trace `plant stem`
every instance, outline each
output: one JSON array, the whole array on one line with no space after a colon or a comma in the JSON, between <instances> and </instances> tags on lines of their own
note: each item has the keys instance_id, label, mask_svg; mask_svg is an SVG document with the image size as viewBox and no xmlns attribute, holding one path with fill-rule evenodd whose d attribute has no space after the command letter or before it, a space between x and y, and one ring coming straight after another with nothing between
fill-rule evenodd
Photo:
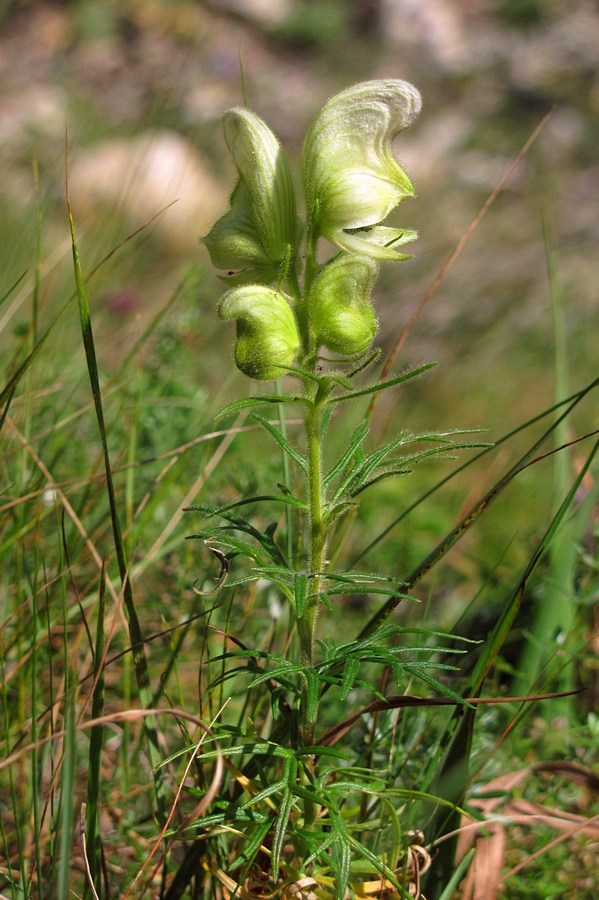
<instances>
[{"instance_id":1,"label":"plant stem","mask_svg":"<svg viewBox=\"0 0 599 900\"><path fill-rule=\"evenodd\" d=\"M309 568L308 590L304 611L298 622L302 662L308 669L313 667L314 644L323 569L325 565L325 557L327 538L327 528L324 505L324 496L321 447L322 439L322 412L328 389L321 383L307 412L305 422L307 443L309 508L310 521ZM302 719L304 743L309 745L313 743L318 703L308 697L308 687L306 683L303 691L302 702Z\"/></svg>"}]
</instances>

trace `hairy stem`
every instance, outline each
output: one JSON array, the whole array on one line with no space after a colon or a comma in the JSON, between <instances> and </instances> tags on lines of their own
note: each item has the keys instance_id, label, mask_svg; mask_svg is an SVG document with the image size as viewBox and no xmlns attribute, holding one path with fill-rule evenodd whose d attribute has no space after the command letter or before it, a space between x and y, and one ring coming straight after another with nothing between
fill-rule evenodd
<instances>
[{"instance_id":1,"label":"hairy stem","mask_svg":"<svg viewBox=\"0 0 599 900\"><path fill-rule=\"evenodd\" d=\"M309 511L310 518L309 547L309 575L307 596L303 614L298 619L298 631L300 639L302 663L308 668L313 667L314 647L322 578L322 573L325 566L325 557L328 532L326 520L322 465L322 412L328 390L321 384L311 405L308 409L305 422L307 443ZM305 744L313 744L317 712L317 703L308 701L308 689L306 684L303 691L302 704L302 721Z\"/></svg>"}]
</instances>

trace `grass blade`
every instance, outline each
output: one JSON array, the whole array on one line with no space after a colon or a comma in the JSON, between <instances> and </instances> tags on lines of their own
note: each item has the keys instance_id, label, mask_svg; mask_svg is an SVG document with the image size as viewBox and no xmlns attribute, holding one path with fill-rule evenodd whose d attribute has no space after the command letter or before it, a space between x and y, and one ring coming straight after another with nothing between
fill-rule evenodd
<instances>
[{"instance_id":1,"label":"grass blade","mask_svg":"<svg viewBox=\"0 0 599 900\"><path fill-rule=\"evenodd\" d=\"M87 813L86 817L87 831L86 840L90 878L98 894L100 894L101 854L101 847L99 831L99 802L101 775L101 760L104 737L104 725L93 726L90 737L87 795ZM104 628L105 606L105 570L103 566L101 577L97 612L96 635L94 654L94 684L91 715L93 719L98 719L103 715L104 701Z\"/></svg>"},{"instance_id":2,"label":"grass blade","mask_svg":"<svg viewBox=\"0 0 599 900\"><path fill-rule=\"evenodd\" d=\"M60 806L59 811L60 855L58 873L57 900L67 900L70 896L70 876L74 821L73 793L75 782L76 756L75 747L76 743L75 692L76 678L69 672L65 689L65 703L66 707L65 724L65 731L61 772ZM67 639L65 633L65 656L68 656L68 648Z\"/></svg>"},{"instance_id":3,"label":"grass blade","mask_svg":"<svg viewBox=\"0 0 599 900\"><path fill-rule=\"evenodd\" d=\"M599 378L595 378L587 386L548 408L501 437L491 446L484 449L479 453L467 460L443 478L437 482L393 520L364 548L349 562L348 568L352 567L384 539L390 532L394 528L437 491L465 469L522 432L563 407L569 404L569 407L563 415L565 417L593 390L599 386ZM513 468L515 468L535 452L552 430L550 427L521 460Z\"/></svg>"},{"instance_id":4,"label":"grass blade","mask_svg":"<svg viewBox=\"0 0 599 900\"><path fill-rule=\"evenodd\" d=\"M356 453L360 445L368 434L369 430L367 422L363 421L357 427L352 434L347 448L338 461L325 476L323 483L326 485L340 473L344 470Z\"/></svg>"},{"instance_id":5,"label":"grass blade","mask_svg":"<svg viewBox=\"0 0 599 900\"><path fill-rule=\"evenodd\" d=\"M563 524L550 549L546 591L541 601L537 600L527 642L519 662L520 674L516 689L524 691L533 683L553 654L553 643L557 635L565 636L569 634L574 623L575 614L574 601L574 568L577 552L576 542L578 526L584 527L584 519L579 516L578 521L572 520ZM558 398L567 394L568 387L566 332L564 317L564 299L556 267L552 242L547 223L545 223L545 244L553 317L555 375L555 391ZM567 449L555 457L554 468L554 497L561 497L565 495L572 459ZM555 445L566 444L568 439L568 422L564 419L555 425ZM566 691L573 686L572 677L573 668L569 666L562 670L559 687ZM559 704L565 714L571 705L567 699Z\"/></svg>"},{"instance_id":6,"label":"grass blade","mask_svg":"<svg viewBox=\"0 0 599 900\"><path fill-rule=\"evenodd\" d=\"M289 759L287 765L287 771L286 775L287 785L285 790L281 799L279 810L274 827L273 834L271 863L272 867L272 878L275 883L278 878L281 858L281 854L293 803L293 796L292 789L296 782L297 762L293 759Z\"/></svg>"},{"instance_id":7,"label":"grass blade","mask_svg":"<svg viewBox=\"0 0 599 900\"><path fill-rule=\"evenodd\" d=\"M534 455L562 420L566 418L579 402L593 389L599 384L599 379L596 379L585 388L563 403L557 405L558 407L568 404L566 408L557 419L509 470L481 499L410 574L401 586L405 592L409 592L447 553L478 519L494 500L500 495L516 476L534 462ZM383 623L400 602L400 597L391 597L365 625L358 636L358 640L369 635ZM484 450L437 485L438 487L463 468L489 451L490 448ZM432 492L425 494L392 524L395 524ZM357 557L359 558L378 542L381 536ZM520 428L508 434L500 443L517 433ZM536 421L536 417L520 427L524 428ZM544 416L556 407L540 415Z\"/></svg>"},{"instance_id":8,"label":"grass blade","mask_svg":"<svg viewBox=\"0 0 599 900\"><path fill-rule=\"evenodd\" d=\"M529 579L544 555L568 512L583 479L599 449L599 441L597 441L533 554L514 592L508 601L502 615L484 645L466 690L468 696L478 696L484 681L511 628L517 613ZM436 789L443 798L459 806L463 801L469 778L469 761L474 725L474 711L468 710L463 716L461 711L456 713L448 726L444 740L447 748L445 758L435 778ZM457 835L442 844L427 886L427 892L433 898L438 896L454 870ZM455 810L448 815L443 812L437 814L431 830L439 832L454 831L459 825L460 814Z\"/></svg>"},{"instance_id":9,"label":"grass blade","mask_svg":"<svg viewBox=\"0 0 599 900\"><path fill-rule=\"evenodd\" d=\"M103 453L106 482L114 544L122 586L123 595L133 653L134 668L141 701L146 709L151 708L152 695L142 633L135 605L125 552L109 453L89 303L87 288L81 265L70 201L67 182L67 204L72 246L76 290L85 355ZM149 759L155 774L155 794L158 814L161 821L165 820L167 807L163 771L157 768L161 758L156 721L152 716L143 719L143 725L147 741Z\"/></svg>"}]
</instances>

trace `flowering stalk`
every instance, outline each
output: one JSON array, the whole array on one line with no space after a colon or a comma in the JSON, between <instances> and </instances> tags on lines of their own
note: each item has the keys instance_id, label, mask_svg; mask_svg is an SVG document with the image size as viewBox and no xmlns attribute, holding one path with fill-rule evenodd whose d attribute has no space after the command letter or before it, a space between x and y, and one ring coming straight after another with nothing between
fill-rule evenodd
<instances>
[{"instance_id":1,"label":"flowering stalk","mask_svg":"<svg viewBox=\"0 0 599 900\"><path fill-rule=\"evenodd\" d=\"M316 630L327 564L327 545L334 516L326 494L323 472L323 447L327 405L335 389L348 389L343 367L358 368L368 358L378 325L370 298L381 262L408 258L397 249L416 237L414 230L389 226L384 221L402 199L413 195L412 183L391 152L391 140L414 120L420 109L420 95L412 85L396 79L360 83L330 99L315 119L306 136L302 156L306 222L299 222L289 167L278 141L266 124L248 109L233 109L224 115L225 136L239 175L228 211L203 239L215 266L228 272L221 277L231 286L218 305L221 319L236 321L235 363L243 373L254 380L267 381L289 374L299 379L303 389L306 495L308 534L306 559L296 573L302 585L293 602L303 670L300 694L300 717L304 745L313 745L320 689L314 687ZM321 237L335 244L338 250L324 264L317 261ZM326 363L320 348L336 355L331 369L323 374ZM297 260L305 258L303 277L298 277ZM306 801L306 821L313 819L314 811Z\"/></svg>"},{"instance_id":2,"label":"flowering stalk","mask_svg":"<svg viewBox=\"0 0 599 900\"><path fill-rule=\"evenodd\" d=\"M327 394L319 388L316 395L305 415L305 427L307 447L310 545L308 568L308 589L304 613L297 620L302 663L310 669L314 663L314 650L316 626L320 602L322 575L326 565L326 552L328 536L325 508L325 500L322 467L322 452L323 436L322 429L323 407ZM317 703L309 704L304 696L302 704L302 723L305 744L314 744L314 729L317 717Z\"/></svg>"}]
</instances>

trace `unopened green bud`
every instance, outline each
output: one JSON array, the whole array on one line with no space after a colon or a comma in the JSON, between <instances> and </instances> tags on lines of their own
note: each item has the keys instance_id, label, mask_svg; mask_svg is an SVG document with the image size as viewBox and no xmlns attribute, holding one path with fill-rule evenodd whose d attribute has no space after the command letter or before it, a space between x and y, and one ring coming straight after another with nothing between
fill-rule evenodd
<instances>
[{"instance_id":1,"label":"unopened green bud","mask_svg":"<svg viewBox=\"0 0 599 900\"><path fill-rule=\"evenodd\" d=\"M314 281L309 298L310 323L318 345L323 345L333 352L342 355L352 355L363 352L370 346L377 330L377 323L370 299L371 292L377 275L377 264L368 256L343 256L329 263Z\"/></svg>"},{"instance_id":2,"label":"unopened green bud","mask_svg":"<svg viewBox=\"0 0 599 900\"><path fill-rule=\"evenodd\" d=\"M407 258L394 248L416 238L415 231L384 227L380 225L402 199L414 193L412 182L393 156L391 145L393 138L415 120L421 108L421 96L415 87L401 80L389 79L370 81L358 84L333 97L322 109L309 129L303 148L304 184L309 218L314 229L346 251L364 254L375 258L395 260Z\"/></svg>"},{"instance_id":3,"label":"unopened green bud","mask_svg":"<svg viewBox=\"0 0 599 900\"><path fill-rule=\"evenodd\" d=\"M290 304L290 299L280 292L262 285L246 285L231 289L222 297L218 309L219 317L224 320L237 320L237 334L234 353L236 365L248 377L262 381L274 379L285 374L285 367L291 365L300 348L300 340L296 323Z\"/></svg>"},{"instance_id":4,"label":"unopened green bud","mask_svg":"<svg viewBox=\"0 0 599 900\"><path fill-rule=\"evenodd\" d=\"M215 267L229 271L238 282L259 281L269 283L277 278L296 241L298 228L292 179L287 161L276 137L259 117L245 108L233 108L224 115L225 138L239 174L239 180L230 200L231 208L213 227L208 235L203 239Z\"/></svg>"}]
</instances>

